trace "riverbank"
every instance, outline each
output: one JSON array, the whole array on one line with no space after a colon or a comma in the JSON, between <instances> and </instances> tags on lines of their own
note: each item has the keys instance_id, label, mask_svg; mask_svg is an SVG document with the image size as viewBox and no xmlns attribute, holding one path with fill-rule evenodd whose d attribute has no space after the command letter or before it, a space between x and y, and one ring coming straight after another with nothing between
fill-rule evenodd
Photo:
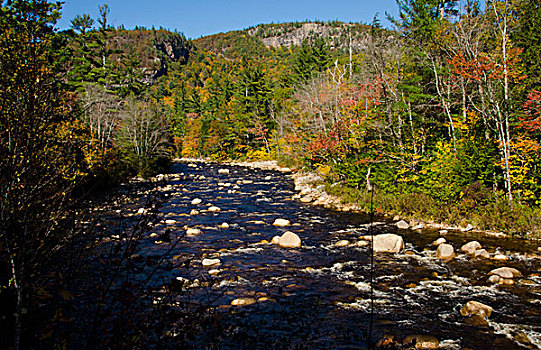
<instances>
[{"instance_id":1,"label":"riverbank","mask_svg":"<svg viewBox=\"0 0 541 350\"><path fill-rule=\"evenodd\" d=\"M416 195L404 195L400 197L383 194L377 194L373 197L366 191L346 187L339 184L326 182L324 175L313 172L306 172L299 169L281 166L276 160L258 161L223 161L222 164L241 166L254 169L278 171L289 174L294 182L297 193L293 198L303 203L343 212L350 212L369 213L372 206L376 215L387 221L393 222L406 221L408 228L415 230L430 228L442 231L476 232L499 238L519 237L531 240L541 240L541 212L532 209L527 212L516 210L512 211L505 205L495 205L492 211L485 211L482 216L469 213L457 213L457 210L449 210L431 202L430 198ZM214 162L209 159L190 158L174 159L175 162ZM508 226L506 230L501 228L507 226L510 219L519 223L516 227ZM451 221L444 220L446 215L452 217ZM475 222L484 220L482 226ZM434 207L438 212L434 214Z\"/></svg>"}]
</instances>

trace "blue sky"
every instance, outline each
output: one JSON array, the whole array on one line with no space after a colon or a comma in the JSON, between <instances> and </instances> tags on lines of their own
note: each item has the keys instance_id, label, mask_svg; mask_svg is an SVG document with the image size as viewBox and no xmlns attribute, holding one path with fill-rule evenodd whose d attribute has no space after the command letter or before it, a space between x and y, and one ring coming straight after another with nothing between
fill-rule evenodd
<instances>
[{"instance_id":1,"label":"blue sky","mask_svg":"<svg viewBox=\"0 0 541 350\"><path fill-rule=\"evenodd\" d=\"M165 28L182 32L189 38L197 38L201 36L245 28L262 23L300 21L307 19L351 21L369 23L378 11L381 19L385 19L385 11L394 15L398 13L396 0L242 0L140 0L66 0L63 9L63 17L57 25L60 29L69 28L71 19L79 14L88 13L94 18L98 18L98 6L107 3L111 9L110 18L111 24L118 26L122 24L129 29L138 26Z\"/></svg>"}]
</instances>

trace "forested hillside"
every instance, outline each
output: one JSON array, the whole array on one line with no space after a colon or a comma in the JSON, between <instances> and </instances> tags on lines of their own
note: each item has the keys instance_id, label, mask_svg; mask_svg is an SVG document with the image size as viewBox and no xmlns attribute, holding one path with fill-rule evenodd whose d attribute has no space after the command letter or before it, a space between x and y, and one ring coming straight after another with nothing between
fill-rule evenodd
<instances>
[{"instance_id":1,"label":"forested hillside","mask_svg":"<svg viewBox=\"0 0 541 350\"><path fill-rule=\"evenodd\" d=\"M199 50L186 65L157 82L164 101L174 110L175 154L185 156L206 156L217 159L236 158L276 158L319 170L341 186L333 188L368 206L367 188L376 187L377 210L420 216L458 223L472 222L480 227L521 231L537 230L539 222L531 210L539 205L540 185L539 160L539 68L532 55L539 52L540 44L533 28L539 28L538 4L532 1L512 2L496 1L483 8L479 2L448 1L441 7L438 1L399 1L401 15L395 22L396 30L383 29L377 19L370 26L335 22L271 24L202 38L193 43Z\"/></svg>"}]
</instances>

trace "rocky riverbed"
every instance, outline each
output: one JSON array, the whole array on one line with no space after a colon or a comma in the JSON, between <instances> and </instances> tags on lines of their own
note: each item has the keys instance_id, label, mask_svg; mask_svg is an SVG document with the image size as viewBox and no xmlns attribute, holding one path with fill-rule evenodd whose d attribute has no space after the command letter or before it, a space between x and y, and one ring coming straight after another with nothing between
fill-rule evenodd
<instances>
[{"instance_id":1,"label":"rocky riverbed","mask_svg":"<svg viewBox=\"0 0 541 350\"><path fill-rule=\"evenodd\" d=\"M537 242L514 240L476 232L468 228L445 228L381 218L371 223L369 216L356 212L354 206L342 207L338 199L325 194L314 174L296 174L271 162L220 164L189 160L175 163L170 174L159 176L156 190L164 197L157 214L159 219L140 240L138 249L132 256L137 279L144 282L151 273L150 285L154 286L154 304L180 310L189 305L199 305L213 312L213 323L199 329L190 341L193 348L343 348L406 348L414 343L417 348L472 349L541 348L541 258ZM164 337L179 337L178 319L164 325ZM153 208L131 206L123 209L125 215L144 216ZM148 262L159 255L168 267L157 272ZM372 246L375 252L372 265Z\"/></svg>"}]
</instances>

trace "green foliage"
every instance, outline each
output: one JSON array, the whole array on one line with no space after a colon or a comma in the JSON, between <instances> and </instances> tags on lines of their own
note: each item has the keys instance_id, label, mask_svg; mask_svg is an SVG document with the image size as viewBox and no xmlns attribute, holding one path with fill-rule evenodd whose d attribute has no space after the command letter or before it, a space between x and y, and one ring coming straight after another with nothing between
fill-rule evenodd
<instances>
[{"instance_id":1,"label":"green foliage","mask_svg":"<svg viewBox=\"0 0 541 350\"><path fill-rule=\"evenodd\" d=\"M522 57L522 62L528 76L527 80L528 86L526 91L537 90L541 90L541 63L539 59L541 56L541 2L534 0L525 0L521 2L518 12L518 24L516 30L513 31L512 38L518 47L523 50Z\"/></svg>"}]
</instances>

